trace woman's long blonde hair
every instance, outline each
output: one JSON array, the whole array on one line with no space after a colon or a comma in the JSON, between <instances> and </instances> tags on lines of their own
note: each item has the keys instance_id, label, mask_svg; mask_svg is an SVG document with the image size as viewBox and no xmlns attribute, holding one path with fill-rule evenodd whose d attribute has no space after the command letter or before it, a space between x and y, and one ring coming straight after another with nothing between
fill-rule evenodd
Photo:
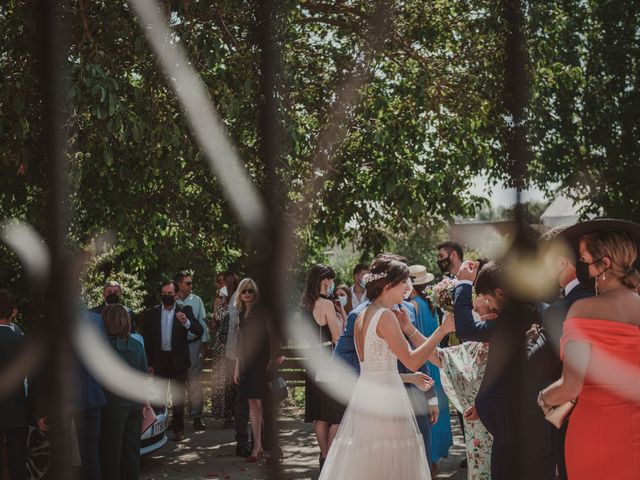
<instances>
[{"instance_id":1,"label":"woman's long blonde hair","mask_svg":"<svg viewBox=\"0 0 640 480\"><path fill-rule=\"evenodd\" d=\"M245 288L249 287L253 288L254 292L254 305L258 303L260 299L259 291L256 282L251 278L245 278L240 281L237 290L237 294L235 304L237 311L244 311L245 308L244 303L241 299L241 293Z\"/></svg>"}]
</instances>

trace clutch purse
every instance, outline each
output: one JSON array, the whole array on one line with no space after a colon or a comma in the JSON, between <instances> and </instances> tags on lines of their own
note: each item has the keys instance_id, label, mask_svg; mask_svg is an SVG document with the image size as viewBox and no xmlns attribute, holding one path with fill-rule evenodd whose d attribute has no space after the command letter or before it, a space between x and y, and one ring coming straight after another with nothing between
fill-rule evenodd
<instances>
[{"instance_id":1,"label":"clutch purse","mask_svg":"<svg viewBox=\"0 0 640 480\"><path fill-rule=\"evenodd\" d=\"M545 419L555 426L559 430L568 418L577 401L573 400L560 405L559 405L549 410L545 415Z\"/></svg>"},{"instance_id":2,"label":"clutch purse","mask_svg":"<svg viewBox=\"0 0 640 480\"><path fill-rule=\"evenodd\" d=\"M288 396L288 389L286 384L284 380L280 375L273 380L268 383L269 389L272 395L273 401L277 404L285 400Z\"/></svg>"}]
</instances>

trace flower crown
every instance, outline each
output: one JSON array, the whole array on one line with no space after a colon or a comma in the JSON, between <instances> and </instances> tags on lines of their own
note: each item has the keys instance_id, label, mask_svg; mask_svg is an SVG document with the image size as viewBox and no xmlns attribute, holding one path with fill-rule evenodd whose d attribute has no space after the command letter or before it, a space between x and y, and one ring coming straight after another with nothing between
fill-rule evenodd
<instances>
[{"instance_id":1,"label":"flower crown","mask_svg":"<svg viewBox=\"0 0 640 480\"><path fill-rule=\"evenodd\" d=\"M363 276L365 283L369 283L387 277L387 273L386 272L383 272L379 273L368 273Z\"/></svg>"}]
</instances>

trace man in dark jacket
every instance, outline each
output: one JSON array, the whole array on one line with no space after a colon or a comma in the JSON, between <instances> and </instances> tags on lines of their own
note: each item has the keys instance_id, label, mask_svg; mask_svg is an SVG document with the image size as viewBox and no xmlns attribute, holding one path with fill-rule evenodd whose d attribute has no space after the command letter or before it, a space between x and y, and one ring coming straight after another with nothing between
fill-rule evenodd
<instances>
[{"instance_id":1,"label":"man in dark jacket","mask_svg":"<svg viewBox=\"0 0 640 480\"><path fill-rule=\"evenodd\" d=\"M144 315L143 325L143 333L148 364L150 373L170 379L173 401L173 422L174 440L179 441L184 437L184 389L190 364L189 346L187 333L191 332L198 336L202 335L203 331L202 327L193 314L191 307L176 305L176 297L177 287L174 281L165 281L161 288L162 303L146 311Z\"/></svg>"},{"instance_id":2,"label":"man in dark jacket","mask_svg":"<svg viewBox=\"0 0 640 480\"><path fill-rule=\"evenodd\" d=\"M28 431L27 422L27 409L25 391L23 379L19 379L15 385L0 394L0 438L4 437L6 444L6 454L7 468L11 479L19 480L26 479L27 435ZM20 354L24 347L24 336L14 331L10 325L12 319L16 314L15 298L7 289L0 289L0 364L4 370L13 363ZM4 470L4 456L0 456L0 473Z\"/></svg>"},{"instance_id":3,"label":"man in dark jacket","mask_svg":"<svg viewBox=\"0 0 640 480\"><path fill-rule=\"evenodd\" d=\"M566 480L567 476L564 458L564 443L567 423L559 430L544 419L543 413L536 401L538 392L560 378L562 374L562 363L559 354L563 325L569 308L577 300L593 296L595 293L587 278L579 278L576 269L577 254L562 241L562 229L554 229L546 234L540 243L544 252L547 266L553 273L562 289L562 297L548 307L544 313L542 326L537 335L530 339L527 346L528 368L529 377L526 386L525 400L526 426L528 443L525 470L529 479L542 480L556 478L556 468L560 479Z\"/></svg>"},{"instance_id":4,"label":"man in dark jacket","mask_svg":"<svg viewBox=\"0 0 640 480\"><path fill-rule=\"evenodd\" d=\"M539 313L534 305L516 300L507 292L506 285L500 265L490 261L477 273L477 264L464 264L460 270L454 296L454 317L457 337L463 341L490 342L487 364L483 379L476 398L475 407L464 414L470 419L479 418L494 438L491 456L492 480L523 478L524 455L523 440L526 435L522 409L524 394L523 385L527 380L525 334L534 323L540 323ZM477 295L482 295L492 311L499 315L495 320L477 321L472 316L472 287L474 280Z\"/></svg>"}]
</instances>

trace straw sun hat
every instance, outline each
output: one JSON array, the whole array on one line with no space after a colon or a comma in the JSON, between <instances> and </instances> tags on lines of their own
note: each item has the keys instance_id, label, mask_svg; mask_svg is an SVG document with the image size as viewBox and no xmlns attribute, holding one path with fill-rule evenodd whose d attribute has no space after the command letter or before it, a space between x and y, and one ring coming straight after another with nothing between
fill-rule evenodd
<instances>
[{"instance_id":1,"label":"straw sun hat","mask_svg":"<svg viewBox=\"0 0 640 480\"><path fill-rule=\"evenodd\" d=\"M412 282L415 285L426 285L434 280L434 275L428 272L425 266L421 265L409 265L409 271Z\"/></svg>"}]
</instances>

